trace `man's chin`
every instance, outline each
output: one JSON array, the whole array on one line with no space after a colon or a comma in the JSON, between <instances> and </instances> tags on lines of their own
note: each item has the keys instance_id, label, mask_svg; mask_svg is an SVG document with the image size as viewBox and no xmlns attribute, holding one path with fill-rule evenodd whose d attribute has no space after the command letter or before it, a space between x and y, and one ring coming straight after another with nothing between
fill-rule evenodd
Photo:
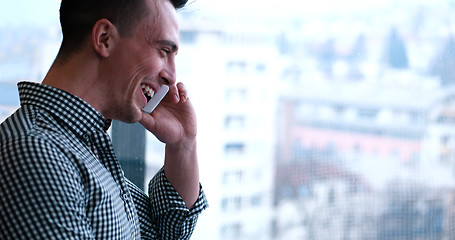
<instances>
[{"instance_id":1,"label":"man's chin","mask_svg":"<svg viewBox=\"0 0 455 240\"><path fill-rule=\"evenodd\" d=\"M143 114L142 110L141 110L137 108L131 108L131 110L127 112L125 112L118 117L120 118L116 120L118 120L127 123L134 123L139 122L142 118Z\"/></svg>"}]
</instances>

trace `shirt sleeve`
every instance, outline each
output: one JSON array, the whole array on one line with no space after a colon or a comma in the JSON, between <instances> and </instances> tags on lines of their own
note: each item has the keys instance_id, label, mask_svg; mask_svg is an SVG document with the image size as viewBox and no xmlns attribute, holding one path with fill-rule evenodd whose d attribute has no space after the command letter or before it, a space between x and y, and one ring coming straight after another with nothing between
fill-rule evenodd
<instances>
[{"instance_id":1,"label":"shirt sleeve","mask_svg":"<svg viewBox=\"0 0 455 240\"><path fill-rule=\"evenodd\" d=\"M157 224L160 235L158 239L189 239L191 236L195 227L199 214L208 207L207 200L200 184L199 196L198 199L191 209L187 208L183 200L170 183L165 176L163 167L161 169L150 182L149 187L149 193L151 204L151 219Z\"/></svg>"},{"instance_id":2,"label":"shirt sleeve","mask_svg":"<svg viewBox=\"0 0 455 240\"><path fill-rule=\"evenodd\" d=\"M81 179L71 162L58 150L52 147L47 141L34 137L25 137L1 143L0 154L0 177L1 181L0 194L0 239L90 239L94 239L93 233L85 213L84 191Z\"/></svg>"},{"instance_id":3,"label":"shirt sleeve","mask_svg":"<svg viewBox=\"0 0 455 240\"><path fill-rule=\"evenodd\" d=\"M151 212L150 198L144 193L144 191L139 188L133 183L127 179L126 181L133 199L136 210L139 220L139 224L141 236L141 240L153 240L158 239L159 231L157 222L153 221L152 217Z\"/></svg>"}]
</instances>

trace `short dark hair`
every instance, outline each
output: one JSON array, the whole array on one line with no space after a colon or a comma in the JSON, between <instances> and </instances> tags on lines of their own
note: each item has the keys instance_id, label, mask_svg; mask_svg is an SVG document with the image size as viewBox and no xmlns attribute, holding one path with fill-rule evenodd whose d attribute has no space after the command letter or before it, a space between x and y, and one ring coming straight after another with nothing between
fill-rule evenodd
<instances>
[{"instance_id":1,"label":"short dark hair","mask_svg":"<svg viewBox=\"0 0 455 240\"><path fill-rule=\"evenodd\" d=\"M135 23L142 18L147 16L146 0L62 0L60 8L60 21L62 30L63 38L59 56L63 57L80 49L84 41L89 35L95 23L100 19L106 18L113 23L119 30L120 34L126 35L130 34ZM184 7L188 0L169 0L177 10Z\"/></svg>"}]
</instances>

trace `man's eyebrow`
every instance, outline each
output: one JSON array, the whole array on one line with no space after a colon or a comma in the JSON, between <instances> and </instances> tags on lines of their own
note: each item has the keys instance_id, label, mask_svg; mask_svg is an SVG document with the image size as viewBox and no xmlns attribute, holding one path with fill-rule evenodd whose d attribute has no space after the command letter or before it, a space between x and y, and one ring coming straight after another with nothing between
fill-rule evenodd
<instances>
[{"instance_id":1,"label":"man's eyebrow","mask_svg":"<svg viewBox=\"0 0 455 240\"><path fill-rule=\"evenodd\" d=\"M159 44L163 45L167 45L171 47L171 51L173 52L177 52L178 51L178 47L176 43L170 40L157 40L156 42Z\"/></svg>"}]
</instances>

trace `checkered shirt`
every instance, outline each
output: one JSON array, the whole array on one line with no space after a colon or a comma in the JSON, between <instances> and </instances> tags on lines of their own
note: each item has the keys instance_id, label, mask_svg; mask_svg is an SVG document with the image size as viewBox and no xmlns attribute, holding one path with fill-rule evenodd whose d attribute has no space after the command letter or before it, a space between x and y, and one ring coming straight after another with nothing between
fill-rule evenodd
<instances>
[{"instance_id":1,"label":"checkered shirt","mask_svg":"<svg viewBox=\"0 0 455 240\"><path fill-rule=\"evenodd\" d=\"M151 181L149 187L149 197L141 190L125 178L122 170L115 156L110 139L106 132L106 122L103 116L84 101L68 93L49 86L37 83L23 82L18 84L22 107L0 125L0 239L98 239L103 240L168 239L189 239L195 226L198 216L207 205L206 199L201 187L198 200L191 209L187 209L182 199L166 178L162 168Z\"/></svg>"}]
</instances>

